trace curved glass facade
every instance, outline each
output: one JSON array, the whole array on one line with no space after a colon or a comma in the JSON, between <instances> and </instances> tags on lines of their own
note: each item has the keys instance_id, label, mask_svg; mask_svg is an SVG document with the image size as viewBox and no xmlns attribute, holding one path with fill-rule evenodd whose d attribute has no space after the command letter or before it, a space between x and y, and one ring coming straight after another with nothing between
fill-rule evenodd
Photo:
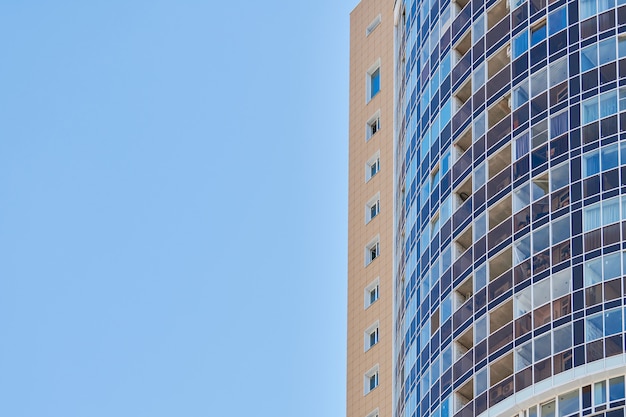
<instances>
[{"instance_id":1,"label":"curved glass facade","mask_svg":"<svg viewBox=\"0 0 626 417\"><path fill-rule=\"evenodd\" d=\"M626 4L626 0L505 0L477 1L397 0L395 127L395 348L394 400L396 417L505 415L516 416L624 415L624 305L626 266L626 63Z\"/></svg>"}]
</instances>

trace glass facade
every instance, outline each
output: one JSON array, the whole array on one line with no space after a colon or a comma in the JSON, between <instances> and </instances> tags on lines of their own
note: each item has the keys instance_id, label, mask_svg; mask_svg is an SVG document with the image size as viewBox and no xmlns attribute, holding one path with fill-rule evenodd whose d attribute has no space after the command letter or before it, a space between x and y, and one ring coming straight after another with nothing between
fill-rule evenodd
<instances>
[{"instance_id":1,"label":"glass facade","mask_svg":"<svg viewBox=\"0 0 626 417\"><path fill-rule=\"evenodd\" d=\"M398 20L396 29L395 108L396 135L395 160L395 295L396 299L394 400L396 417L437 416L476 416L514 400L517 394L549 380L553 387L572 382L570 375L585 373L594 380L524 408L524 416L624 415L624 374L607 379L599 374L612 366L623 366L624 349L626 269L626 0L459 0L397 0Z\"/></svg>"}]
</instances>

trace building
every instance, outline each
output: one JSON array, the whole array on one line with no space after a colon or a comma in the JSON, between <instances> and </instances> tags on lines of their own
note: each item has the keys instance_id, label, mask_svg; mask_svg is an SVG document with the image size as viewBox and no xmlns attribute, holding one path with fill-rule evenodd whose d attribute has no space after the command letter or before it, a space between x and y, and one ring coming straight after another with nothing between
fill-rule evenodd
<instances>
[{"instance_id":1,"label":"building","mask_svg":"<svg viewBox=\"0 0 626 417\"><path fill-rule=\"evenodd\" d=\"M624 333L626 284L626 9L625 0L440 0L363 0L351 14L348 359L348 417L551 416L624 416L626 362ZM368 307L367 291L377 284L376 303ZM370 179L365 168L376 158L377 178Z\"/></svg>"},{"instance_id":2,"label":"building","mask_svg":"<svg viewBox=\"0 0 626 417\"><path fill-rule=\"evenodd\" d=\"M392 1L363 0L351 14L350 87L349 223L348 302L348 328L347 415L364 417L391 416L392 404L393 353L392 348L393 324L393 177L393 102L394 80L392 71L394 58L393 43L394 30Z\"/></svg>"}]
</instances>

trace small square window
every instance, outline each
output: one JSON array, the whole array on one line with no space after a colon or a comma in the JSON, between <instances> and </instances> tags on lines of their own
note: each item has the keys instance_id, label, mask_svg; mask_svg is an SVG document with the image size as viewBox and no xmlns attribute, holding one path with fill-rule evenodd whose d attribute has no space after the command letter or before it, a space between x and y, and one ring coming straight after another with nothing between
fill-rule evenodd
<instances>
[{"instance_id":1,"label":"small square window","mask_svg":"<svg viewBox=\"0 0 626 417\"><path fill-rule=\"evenodd\" d=\"M380 323L376 322L365 330L364 335L364 351L367 351L377 344L379 339L379 324Z\"/></svg>"},{"instance_id":2,"label":"small square window","mask_svg":"<svg viewBox=\"0 0 626 417\"><path fill-rule=\"evenodd\" d=\"M377 236L365 246L365 266L369 265L372 262L377 258L379 257L379 237Z\"/></svg>"},{"instance_id":3,"label":"small square window","mask_svg":"<svg viewBox=\"0 0 626 417\"><path fill-rule=\"evenodd\" d=\"M379 255L379 245L377 242L377 244L369 248L369 252L370 262L377 258Z\"/></svg>"},{"instance_id":4,"label":"small square window","mask_svg":"<svg viewBox=\"0 0 626 417\"><path fill-rule=\"evenodd\" d=\"M368 140L377 133L380 129L380 111L377 111L375 115L370 118L367 122L366 131L366 140Z\"/></svg>"},{"instance_id":5,"label":"small square window","mask_svg":"<svg viewBox=\"0 0 626 417\"><path fill-rule=\"evenodd\" d=\"M378 300L379 296L379 278L377 278L365 288L364 295L364 308L367 309L371 305Z\"/></svg>"},{"instance_id":6,"label":"small square window","mask_svg":"<svg viewBox=\"0 0 626 417\"><path fill-rule=\"evenodd\" d=\"M379 214L380 210L380 194L378 194L368 201L365 208L365 218L366 224L368 223Z\"/></svg>"},{"instance_id":7,"label":"small square window","mask_svg":"<svg viewBox=\"0 0 626 417\"><path fill-rule=\"evenodd\" d=\"M366 181L368 181L379 172L380 168L380 152L377 152L374 156L367 161L366 166Z\"/></svg>"},{"instance_id":8,"label":"small square window","mask_svg":"<svg viewBox=\"0 0 626 417\"><path fill-rule=\"evenodd\" d=\"M379 14L368 26L366 29L366 36L369 36L378 26L381 22L381 15Z\"/></svg>"},{"instance_id":9,"label":"small square window","mask_svg":"<svg viewBox=\"0 0 626 417\"><path fill-rule=\"evenodd\" d=\"M373 97L377 95L380 90L381 86L380 73L380 64L379 62L373 66L367 73L367 101L369 102Z\"/></svg>"},{"instance_id":10,"label":"small square window","mask_svg":"<svg viewBox=\"0 0 626 417\"><path fill-rule=\"evenodd\" d=\"M377 365L364 374L364 396L370 392L378 386L379 380L379 366Z\"/></svg>"}]
</instances>

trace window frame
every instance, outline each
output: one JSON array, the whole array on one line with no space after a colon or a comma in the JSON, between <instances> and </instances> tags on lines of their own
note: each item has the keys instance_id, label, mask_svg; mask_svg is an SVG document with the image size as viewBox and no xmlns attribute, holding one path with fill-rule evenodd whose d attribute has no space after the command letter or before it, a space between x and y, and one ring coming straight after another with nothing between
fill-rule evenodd
<instances>
[{"instance_id":1,"label":"window frame","mask_svg":"<svg viewBox=\"0 0 626 417\"><path fill-rule=\"evenodd\" d=\"M380 297L380 278L378 277L364 288L364 309L368 308L376 302ZM372 301L372 293L375 293L375 297Z\"/></svg>"},{"instance_id":2,"label":"window frame","mask_svg":"<svg viewBox=\"0 0 626 417\"><path fill-rule=\"evenodd\" d=\"M364 395L367 395L379 386L379 364L377 364L364 373ZM372 380L374 381L374 385L372 387Z\"/></svg>"},{"instance_id":3,"label":"window frame","mask_svg":"<svg viewBox=\"0 0 626 417\"><path fill-rule=\"evenodd\" d=\"M380 58L366 71L366 103L369 103L381 90L381 62Z\"/></svg>"}]
</instances>

